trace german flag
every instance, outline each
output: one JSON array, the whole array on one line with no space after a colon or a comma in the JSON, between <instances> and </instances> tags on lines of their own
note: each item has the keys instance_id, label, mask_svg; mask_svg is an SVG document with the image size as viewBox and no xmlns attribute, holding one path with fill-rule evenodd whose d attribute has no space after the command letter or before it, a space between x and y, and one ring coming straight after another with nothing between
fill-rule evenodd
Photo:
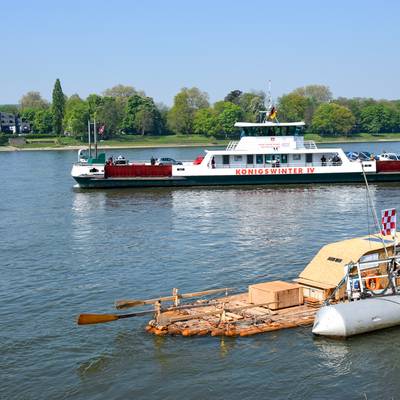
<instances>
[{"instance_id":1,"label":"german flag","mask_svg":"<svg viewBox=\"0 0 400 400\"><path fill-rule=\"evenodd\" d=\"M277 111L275 107L272 107L272 108L269 114L268 118L271 120L276 119L277 113Z\"/></svg>"}]
</instances>

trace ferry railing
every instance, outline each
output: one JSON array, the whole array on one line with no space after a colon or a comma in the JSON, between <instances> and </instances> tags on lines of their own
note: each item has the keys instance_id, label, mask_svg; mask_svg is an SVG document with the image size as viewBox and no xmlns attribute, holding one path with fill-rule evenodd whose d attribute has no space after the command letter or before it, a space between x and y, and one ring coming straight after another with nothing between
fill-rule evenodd
<instances>
[{"instance_id":1,"label":"ferry railing","mask_svg":"<svg viewBox=\"0 0 400 400\"><path fill-rule=\"evenodd\" d=\"M229 150L235 150L239 142L240 141L230 141L227 146L226 148L227 152Z\"/></svg>"},{"instance_id":2,"label":"ferry railing","mask_svg":"<svg viewBox=\"0 0 400 400\"><path fill-rule=\"evenodd\" d=\"M225 164L221 164L217 163L214 168L297 168L302 167L300 168L309 167L323 167L342 166L342 161L337 162L329 161L325 162L299 163L290 162L292 163L266 163L258 164L249 163L251 164L246 163L236 164L238 163Z\"/></svg>"},{"instance_id":3,"label":"ferry railing","mask_svg":"<svg viewBox=\"0 0 400 400\"><path fill-rule=\"evenodd\" d=\"M317 149L317 146L315 142L310 140L311 141L304 141L304 148L307 149Z\"/></svg>"}]
</instances>

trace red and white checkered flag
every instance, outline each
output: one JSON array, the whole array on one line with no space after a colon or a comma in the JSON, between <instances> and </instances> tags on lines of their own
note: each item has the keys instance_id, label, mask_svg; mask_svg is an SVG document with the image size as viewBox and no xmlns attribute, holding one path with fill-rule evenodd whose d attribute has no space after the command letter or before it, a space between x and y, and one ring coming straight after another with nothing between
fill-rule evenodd
<instances>
[{"instance_id":1,"label":"red and white checkered flag","mask_svg":"<svg viewBox=\"0 0 400 400\"><path fill-rule=\"evenodd\" d=\"M381 234L385 236L390 235L395 235L396 233L396 209L385 209L387 210L382 210L382 227Z\"/></svg>"}]
</instances>

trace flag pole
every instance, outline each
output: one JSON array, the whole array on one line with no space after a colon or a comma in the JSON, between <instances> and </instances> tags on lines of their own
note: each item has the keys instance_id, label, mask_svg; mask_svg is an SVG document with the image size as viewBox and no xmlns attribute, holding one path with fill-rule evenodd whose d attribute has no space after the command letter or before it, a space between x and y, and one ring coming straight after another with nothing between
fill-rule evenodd
<instances>
[{"instance_id":1,"label":"flag pole","mask_svg":"<svg viewBox=\"0 0 400 400\"><path fill-rule=\"evenodd\" d=\"M89 152L89 158L91 158L91 133L90 120L88 120L88 136Z\"/></svg>"},{"instance_id":2,"label":"flag pole","mask_svg":"<svg viewBox=\"0 0 400 400\"><path fill-rule=\"evenodd\" d=\"M365 182L367 191L367 195L373 214L373 215L378 232L381 232L380 237L381 240L383 245L386 257L387 259L388 257L388 253L381 229L380 228L379 222L374 204L373 204L370 192L370 190L369 186L362 161L360 161L361 163L362 172Z\"/></svg>"},{"instance_id":3,"label":"flag pole","mask_svg":"<svg viewBox=\"0 0 400 400\"><path fill-rule=\"evenodd\" d=\"M96 121L94 118L94 138L95 150L95 154L96 160L98 155L97 142L97 134L96 125Z\"/></svg>"}]
</instances>

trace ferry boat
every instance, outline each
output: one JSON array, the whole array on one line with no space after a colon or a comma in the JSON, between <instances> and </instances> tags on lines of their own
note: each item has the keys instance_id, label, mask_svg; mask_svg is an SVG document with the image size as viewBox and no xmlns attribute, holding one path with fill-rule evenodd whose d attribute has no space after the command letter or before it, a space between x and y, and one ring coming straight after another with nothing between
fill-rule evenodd
<instances>
[{"instance_id":1,"label":"ferry boat","mask_svg":"<svg viewBox=\"0 0 400 400\"><path fill-rule=\"evenodd\" d=\"M388 165L389 161L375 160L350 160L341 148L318 148L314 141L306 141L303 134L304 122L293 122L285 123L266 121L258 123L238 122L234 125L241 131L240 141L231 141L224 150L206 150L203 158L199 157L194 161L184 162L180 165L154 165L150 162L133 162L117 163L111 160L106 161L104 154L82 160L82 152L79 153L78 162L73 165L71 174L81 188L146 187L166 187L228 185L300 184L329 183L360 183L364 180L362 172L365 171L369 182L400 182L400 162Z\"/></svg>"}]
</instances>

